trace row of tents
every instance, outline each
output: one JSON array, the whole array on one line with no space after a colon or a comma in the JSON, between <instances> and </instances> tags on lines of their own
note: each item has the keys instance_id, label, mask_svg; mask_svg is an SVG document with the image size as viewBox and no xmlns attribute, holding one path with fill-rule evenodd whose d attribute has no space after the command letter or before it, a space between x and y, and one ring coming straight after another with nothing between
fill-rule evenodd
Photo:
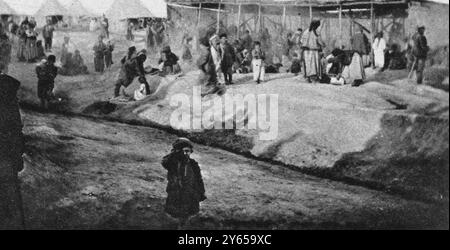
<instances>
[{"instance_id":1,"label":"row of tents","mask_svg":"<svg viewBox=\"0 0 450 250\"><path fill-rule=\"evenodd\" d=\"M135 18L167 18L167 3L163 0L105 0L104 3L110 3L110 7L104 13L110 20L123 20ZM4 0L0 0L0 15L19 16L49 17L53 16L74 17L95 17L100 16L87 8L78 0L72 0L69 4L65 6L57 0L45 0L33 14L24 14L23 11L17 11ZM30 1L20 6L20 8L25 5L31 4Z\"/></svg>"}]
</instances>

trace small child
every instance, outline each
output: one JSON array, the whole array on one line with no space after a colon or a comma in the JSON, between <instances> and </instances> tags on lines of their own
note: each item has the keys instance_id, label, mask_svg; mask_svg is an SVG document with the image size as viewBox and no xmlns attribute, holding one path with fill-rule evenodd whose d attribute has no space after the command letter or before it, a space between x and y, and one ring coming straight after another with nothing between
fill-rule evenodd
<instances>
[{"instance_id":1,"label":"small child","mask_svg":"<svg viewBox=\"0 0 450 250\"><path fill-rule=\"evenodd\" d=\"M296 76L301 72L301 62L300 58L299 58L297 53L294 52L293 54L293 58L291 67L290 71Z\"/></svg>"},{"instance_id":2,"label":"small child","mask_svg":"<svg viewBox=\"0 0 450 250\"><path fill-rule=\"evenodd\" d=\"M264 81L265 75L265 67L264 63L265 57L265 53L262 51L260 42L256 41L254 44L254 48L252 52L252 56L253 60L252 59L253 71L253 78L256 83L259 84L263 81Z\"/></svg>"},{"instance_id":3,"label":"small child","mask_svg":"<svg viewBox=\"0 0 450 250\"><path fill-rule=\"evenodd\" d=\"M105 58L105 64L107 69L110 69L112 64L114 64L112 60L112 53L114 50L114 44L109 40L108 40L106 45Z\"/></svg>"},{"instance_id":4,"label":"small child","mask_svg":"<svg viewBox=\"0 0 450 250\"><path fill-rule=\"evenodd\" d=\"M38 40L36 44L37 52L37 60L39 60L39 61L43 59L46 59L46 56L44 47L42 45L42 40Z\"/></svg>"}]
</instances>

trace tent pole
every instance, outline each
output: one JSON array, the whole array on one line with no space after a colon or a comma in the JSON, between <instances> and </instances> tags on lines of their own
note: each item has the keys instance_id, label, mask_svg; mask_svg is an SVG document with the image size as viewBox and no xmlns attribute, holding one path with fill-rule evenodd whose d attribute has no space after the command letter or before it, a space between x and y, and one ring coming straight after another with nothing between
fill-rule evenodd
<instances>
[{"instance_id":1,"label":"tent pole","mask_svg":"<svg viewBox=\"0 0 450 250\"><path fill-rule=\"evenodd\" d=\"M217 15L217 24L216 33L219 34L220 30L220 13L222 0L219 2L219 5Z\"/></svg>"},{"instance_id":2,"label":"tent pole","mask_svg":"<svg viewBox=\"0 0 450 250\"><path fill-rule=\"evenodd\" d=\"M342 44L343 46L342 39L342 5L339 5L339 43L341 50L342 48Z\"/></svg>"},{"instance_id":3,"label":"tent pole","mask_svg":"<svg viewBox=\"0 0 450 250\"><path fill-rule=\"evenodd\" d=\"M198 13L197 22L197 26L199 26L201 21L201 15L202 3L199 4Z\"/></svg>"},{"instance_id":4,"label":"tent pole","mask_svg":"<svg viewBox=\"0 0 450 250\"><path fill-rule=\"evenodd\" d=\"M238 7L238 11L237 26L237 38L241 37L240 36L240 31L241 15L241 4L239 4Z\"/></svg>"},{"instance_id":5,"label":"tent pole","mask_svg":"<svg viewBox=\"0 0 450 250\"><path fill-rule=\"evenodd\" d=\"M374 10L373 1L371 0L370 3L371 7L370 12L370 18L371 28L370 26L371 32L371 41L370 43L372 44L374 40L375 36L374 35ZM370 46L371 48L371 62L373 68L375 62L374 61L374 51L372 46Z\"/></svg>"},{"instance_id":6,"label":"tent pole","mask_svg":"<svg viewBox=\"0 0 450 250\"><path fill-rule=\"evenodd\" d=\"M283 9L282 24L282 30L284 30L286 25L286 7L284 4Z\"/></svg>"},{"instance_id":7,"label":"tent pole","mask_svg":"<svg viewBox=\"0 0 450 250\"><path fill-rule=\"evenodd\" d=\"M309 8L310 20L310 24L312 22L313 18L313 11L311 2L309 0Z\"/></svg>"}]
</instances>

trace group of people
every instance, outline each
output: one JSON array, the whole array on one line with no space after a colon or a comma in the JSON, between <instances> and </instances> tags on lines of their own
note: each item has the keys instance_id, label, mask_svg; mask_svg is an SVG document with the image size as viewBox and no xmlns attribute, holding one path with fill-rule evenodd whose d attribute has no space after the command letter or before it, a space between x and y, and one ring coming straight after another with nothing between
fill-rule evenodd
<instances>
[{"instance_id":1,"label":"group of people","mask_svg":"<svg viewBox=\"0 0 450 250\"><path fill-rule=\"evenodd\" d=\"M17 57L19 61L24 62L33 63L45 57L45 48L43 47L42 40L38 40L38 34L36 30L36 22L33 17L28 20L28 16L24 21L22 21L20 25L14 33L13 33L11 29L11 33L15 34L18 38L18 42ZM10 27L15 27L12 23Z\"/></svg>"}]
</instances>

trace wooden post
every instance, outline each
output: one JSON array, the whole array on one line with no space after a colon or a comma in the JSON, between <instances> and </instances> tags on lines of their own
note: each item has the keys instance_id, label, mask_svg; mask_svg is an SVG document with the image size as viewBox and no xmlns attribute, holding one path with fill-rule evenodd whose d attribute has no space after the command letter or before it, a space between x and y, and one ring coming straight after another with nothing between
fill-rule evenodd
<instances>
[{"instance_id":1,"label":"wooden post","mask_svg":"<svg viewBox=\"0 0 450 250\"><path fill-rule=\"evenodd\" d=\"M282 23L282 30L284 31L286 27L286 7L284 4L283 8Z\"/></svg>"},{"instance_id":2,"label":"wooden post","mask_svg":"<svg viewBox=\"0 0 450 250\"><path fill-rule=\"evenodd\" d=\"M343 46L342 39L342 5L339 5L339 46L341 50L342 48L342 44Z\"/></svg>"},{"instance_id":3,"label":"wooden post","mask_svg":"<svg viewBox=\"0 0 450 250\"><path fill-rule=\"evenodd\" d=\"M261 17L262 13L261 15L262 9L261 11L262 6L261 5L261 1L259 2L258 17L258 25L259 23L258 31L261 32L262 26L262 22Z\"/></svg>"},{"instance_id":4,"label":"wooden post","mask_svg":"<svg viewBox=\"0 0 450 250\"><path fill-rule=\"evenodd\" d=\"M240 36L240 31L241 15L241 5L240 3L238 7L238 11L237 26L237 38L241 37Z\"/></svg>"},{"instance_id":5,"label":"wooden post","mask_svg":"<svg viewBox=\"0 0 450 250\"><path fill-rule=\"evenodd\" d=\"M219 3L217 15L217 22L216 33L219 34L220 30L220 18L221 4L222 0L219 2Z\"/></svg>"},{"instance_id":6,"label":"wooden post","mask_svg":"<svg viewBox=\"0 0 450 250\"><path fill-rule=\"evenodd\" d=\"M309 2L309 8L310 20L310 24L312 22L313 18L313 11L311 2Z\"/></svg>"},{"instance_id":7,"label":"wooden post","mask_svg":"<svg viewBox=\"0 0 450 250\"><path fill-rule=\"evenodd\" d=\"M371 48L371 54L370 56L371 60L371 64L374 69L374 62L375 64L374 57L374 51L372 47L372 43L374 42L374 36L375 38L374 31L374 8L372 0L370 2L371 7L370 12L370 18L371 28L370 26L371 32L371 42L370 40Z\"/></svg>"},{"instance_id":8,"label":"wooden post","mask_svg":"<svg viewBox=\"0 0 450 250\"><path fill-rule=\"evenodd\" d=\"M197 25L198 26L199 26L201 22L201 13L202 5L200 2L198 10Z\"/></svg>"}]
</instances>

